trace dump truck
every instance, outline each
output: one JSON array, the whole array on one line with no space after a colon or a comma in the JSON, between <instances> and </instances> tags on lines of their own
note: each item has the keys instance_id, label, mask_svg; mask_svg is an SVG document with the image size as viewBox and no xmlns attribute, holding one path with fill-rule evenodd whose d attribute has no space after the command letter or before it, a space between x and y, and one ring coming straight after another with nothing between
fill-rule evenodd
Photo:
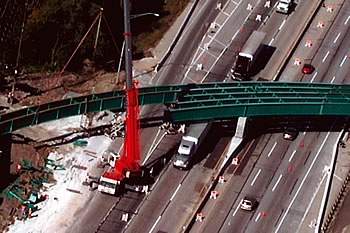
<instances>
[{"instance_id":1,"label":"dump truck","mask_svg":"<svg viewBox=\"0 0 350 233\"><path fill-rule=\"evenodd\" d=\"M249 79L249 72L254 63L259 55L259 54L263 47L262 45L262 41L263 41L266 35L266 33L257 31L254 31L249 38L237 56L234 66L231 71L232 75L232 79L235 80L241 81Z\"/></svg>"},{"instance_id":2,"label":"dump truck","mask_svg":"<svg viewBox=\"0 0 350 233\"><path fill-rule=\"evenodd\" d=\"M209 131L212 124L211 120L210 122L204 123L199 123L190 125L183 136L182 137L180 144L176 153L175 156L173 164L175 168L182 169L188 169L191 167L194 157L195 156L198 149L201 145L207 135L208 131Z\"/></svg>"}]
</instances>

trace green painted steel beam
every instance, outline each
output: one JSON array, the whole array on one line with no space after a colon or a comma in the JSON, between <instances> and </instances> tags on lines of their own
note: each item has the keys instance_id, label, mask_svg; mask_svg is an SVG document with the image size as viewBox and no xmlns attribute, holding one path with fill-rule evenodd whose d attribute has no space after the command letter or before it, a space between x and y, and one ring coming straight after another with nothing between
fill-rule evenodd
<instances>
[{"instance_id":1,"label":"green painted steel beam","mask_svg":"<svg viewBox=\"0 0 350 233\"><path fill-rule=\"evenodd\" d=\"M66 99L36 106L33 106L19 110L0 115L0 134L10 133L18 129L35 125L42 123L67 117L79 115L91 112L96 112L108 110L111 110L116 112L125 110L125 91L116 91L114 92L103 93ZM180 85L169 85L164 86L141 88L139 90L139 105L156 104L168 104L176 101L178 95L183 91Z\"/></svg>"},{"instance_id":2,"label":"green painted steel beam","mask_svg":"<svg viewBox=\"0 0 350 233\"><path fill-rule=\"evenodd\" d=\"M274 103L269 104L253 105L247 105L243 104L239 105L231 104L233 105L221 105L182 109L170 109L167 115L170 121L177 123L183 122L198 121L213 119L225 119L234 117L263 116L276 115L283 116L291 115L289 116L306 115L322 115L320 116L336 115L343 116L350 115L350 104L330 104L326 103L322 104L318 103L299 104L291 103L286 104Z\"/></svg>"},{"instance_id":3,"label":"green painted steel beam","mask_svg":"<svg viewBox=\"0 0 350 233\"><path fill-rule=\"evenodd\" d=\"M233 82L229 83L211 83L155 86L139 88L139 105L176 103L176 108L171 110L174 121L200 120L241 116L276 115L314 114L319 115L325 114L338 115L348 113L350 97L350 85L341 85L317 83L305 83L297 82L293 83L271 82ZM30 107L0 115L0 134L9 133L18 129L66 117L107 110L118 111L124 111L125 94L123 90L101 93L71 98Z\"/></svg>"}]
</instances>

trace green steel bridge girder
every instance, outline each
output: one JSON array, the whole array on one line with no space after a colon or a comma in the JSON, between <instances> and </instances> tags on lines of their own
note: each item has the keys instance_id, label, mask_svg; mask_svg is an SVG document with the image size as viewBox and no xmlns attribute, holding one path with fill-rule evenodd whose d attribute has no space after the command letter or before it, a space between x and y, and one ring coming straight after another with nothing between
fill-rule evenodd
<instances>
[{"instance_id":1,"label":"green steel bridge girder","mask_svg":"<svg viewBox=\"0 0 350 233\"><path fill-rule=\"evenodd\" d=\"M175 107L170 109L166 115L170 121L175 122L208 120L214 118L219 119L243 116L284 115L350 115L350 85L343 85L316 83L303 83L299 82L293 83L271 82L233 82L229 83L215 83L168 85L139 88L139 105L158 104L175 104ZM125 92L122 90L111 92L95 94L67 99L21 109L0 116L0 134L10 133L15 130L53 120L76 115L107 110L120 111L125 111Z\"/></svg>"},{"instance_id":2,"label":"green steel bridge girder","mask_svg":"<svg viewBox=\"0 0 350 233\"><path fill-rule=\"evenodd\" d=\"M108 110L119 112L125 111L125 102L126 98L124 90L111 92L102 93L85 96L76 97L25 108L4 114L0 116L0 135L3 134L10 133L18 129L40 124L46 122L68 117L84 114L91 112L98 112ZM165 86L160 86L141 88L139 90L139 105L156 104L166 104L175 102L178 94L183 90L176 85L169 85Z\"/></svg>"}]
</instances>

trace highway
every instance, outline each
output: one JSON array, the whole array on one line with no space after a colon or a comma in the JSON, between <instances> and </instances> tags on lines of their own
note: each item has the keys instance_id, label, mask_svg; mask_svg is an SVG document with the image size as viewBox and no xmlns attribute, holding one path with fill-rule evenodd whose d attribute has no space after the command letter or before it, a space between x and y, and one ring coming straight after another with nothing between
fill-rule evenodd
<instances>
[{"instance_id":1,"label":"highway","mask_svg":"<svg viewBox=\"0 0 350 233\"><path fill-rule=\"evenodd\" d=\"M156 179L148 195L129 192L121 197L112 197L96 192L92 193L91 201L71 228L71 232L92 232L93 228L100 232L179 232L183 231L202 232L302 232L306 229L313 230L308 225L319 213L310 207L324 184L328 166L331 158L333 145L337 143L343 119L333 118L324 127L315 128L325 132L309 132L307 123L302 127L297 139L292 142L283 140L281 133L265 133L265 128L256 124L256 132L252 132L238 156L242 160L238 167L231 165L224 172L226 182L217 186L219 194L217 199L209 199L202 211L204 215L204 222L195 222L192 228L186 228L208 189L208 185L218 173L218 164L232 134L217 126L212 131L197 163L190 171L181 171L172 167L171 159L180 135L164 135L164 131L154 128L143 129L141 133L141 145L142 159L148 167L156 164L154 172ZM234 55L242 46L253 30L265 31L268 35L264 43L271 46L267 48L266 64L263 64L254 79L261 77L271 81L282 66L283 59L287 57L314 7L305 7L310 3L302 1L296 5L295 11L288 15L278 14L271 8L264 7L264 1L252 0L253 11L248 10L244 1L227 1L222 7L221 11L215 9L216 1L200 1L187 29L172 54L163 67L152 80L152 84L221 81L229 81L229 71L234 61ZM349 2L342 7L335 9L329 21L334 21L332 25L326 27L316 36L325 36L318 42L323 44L318 48L316 42L307 52L303 43L299 44L291 58L301 58L305 61L311 61L316 68L312 75L303 75L300 71L301 67L294 64L294 59L289 60L279 79L285 81L300 80L306 82L344 82L349 75L349 34L348 30ZM256 197L259 203L258 208L251 212L241 211L239 207L241 199L248 194ZM141 109L141 117L153 117L162 115L163 107L148 106ZM123 213L129 213L131 219L127 223L120 220ZM315 30L311 28L304 36L315 35ZM122 149L122 140L118 139L116 148ZM255 20L258 14L262 15L262 21ZM265 127L269 122L262 122ZM314 21L311 26L317 26Z\"/></svg>"},{"instance_id":2,"label":"highway","mask_svg":"<svg viewBox=\"0 0 350 233\"><path fill-rule=\"evenodd\" d=\"M210 200L201 211L205 217L203 222L196 222L190 232L313 232L320 205L320 190L324 189L324 184L331 158L332 150L339 139L340 134L331 128L322 133L310 132L301 132L297 140L286 147L286 143L280 135L272 134L270 139L265 143L267 135L259 140L263 141L256 148L265 148L260 152L254 151L250 156L246 154L237 156L250 158L246 163L243 159L241 166L243 171L239 174L233 176L226 172L227 183L219 185L215 188L219 193L218 200ZM320 41L323 46L313 48L313 53L305 48L304 44L300 44L293 55L300 58L308 54L303 61L311 62L316 68L315 73L311 75L302 75L300 66L294 65L294 60L290 61L283 73L281 80L287 81L300 80L311 82L320 74L318 82L344 82L349 68L344 65L347 59L349 45L347 39L342 40L341 34L345 38L349 28L346 24L349 13L349 4L345 3L343 7L338 9L339 13L335 10L333 17L336 18L326 37ZM259 207L253 212L239 210L240 202L245 195L252 195L259 201ZM278 29L279 35L288 35L288 21L283 20ZM311 24L315 27L308 30L306 38L310 38L308 32L315 34L316 29L319 19ZM271 44L282 44L284 40L277 36ZM266 22L267 31L277 27ZM322 64L329 58L330 69ZM342 122L339 127L336 131L340 131ZM339 35L336 41L334 35ZM322 77L322 73L328 73ZM271 15L271 20L275 16ZM265 32L265 27L261 30ZM329 57L325 57L328 52Z\"/></svg>"}]
</instances>

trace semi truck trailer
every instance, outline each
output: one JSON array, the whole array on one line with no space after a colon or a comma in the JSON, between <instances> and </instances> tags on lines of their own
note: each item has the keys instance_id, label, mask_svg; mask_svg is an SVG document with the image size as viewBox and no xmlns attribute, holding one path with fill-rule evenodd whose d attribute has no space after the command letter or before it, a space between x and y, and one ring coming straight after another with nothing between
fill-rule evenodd
<instances>
[{"instance_id":1,"label":"semi truck trailer","mask_svg":"<svg viewBox=\"0 0 350 233\"><path fill-rule=\"evenodd\" d=\"M189 169L199 148L207 135L208 131L209 131L212 124L211 120L210 122L204 123L199 123L190 125L183 136L182 137L180 144L177 151L175 155L174 161L173 163L174 167L181 169Z\"/></svg>"},{"instance_id":2,"label":"semi truck trailer","mask_svg":"<svg viewBox=\"0 0 350 233\"><path fill-rule=\"evenodd\" d=\"M249 38L237 56L236 61L232 70L231 69L232 75L232 79L241 81L246 80L249 78L249 72L254 63L259 55L259 54L263 47L262 46L262 42L264 39L266 35L266 33L257 31L254 31Z\"/></svg>"}]
</instances>

